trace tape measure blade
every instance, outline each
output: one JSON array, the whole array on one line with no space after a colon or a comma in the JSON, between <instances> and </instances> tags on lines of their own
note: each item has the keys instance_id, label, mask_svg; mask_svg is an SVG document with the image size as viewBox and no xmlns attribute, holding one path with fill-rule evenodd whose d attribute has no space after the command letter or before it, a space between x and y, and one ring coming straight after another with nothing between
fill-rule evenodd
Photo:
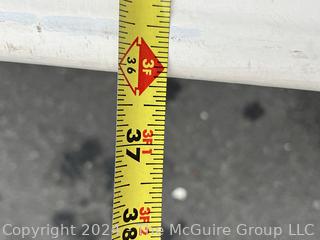
<instances>
[{"instance_id":1,"label":"tape measure blade","mask_svg":"<svg viewBox=\"0 0 320 240\"><path fill-rule=\"evenodd\" d=\"M120 0L119 15L119 60L117 102L116 148L115 167L113 210L113 231L112 239L128 240L133 239L161 239L162 194L165 124L166 94L170 14L170 0Z\"/></svg>"}]
</instances>

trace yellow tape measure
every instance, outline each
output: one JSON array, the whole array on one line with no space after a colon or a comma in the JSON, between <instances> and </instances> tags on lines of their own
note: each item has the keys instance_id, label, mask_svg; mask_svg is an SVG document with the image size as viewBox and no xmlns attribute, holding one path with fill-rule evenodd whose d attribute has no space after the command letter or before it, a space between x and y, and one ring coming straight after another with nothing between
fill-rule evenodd
<instances>
[{"instance_id":1,"label":"yellow tape measure","mask_svg":"<svg viewBox=\"0 0 320 240\"><path fill-rule=\"evenodd\" d=\"M119 49L119 59L117 103L116 152L113 212L113 232L112 239L128 240L133 239L160 239L161 234L162 190L164 147L165 113L168 54L170 8L171 0L120 0Z\"/></svg>"}]
</instances>

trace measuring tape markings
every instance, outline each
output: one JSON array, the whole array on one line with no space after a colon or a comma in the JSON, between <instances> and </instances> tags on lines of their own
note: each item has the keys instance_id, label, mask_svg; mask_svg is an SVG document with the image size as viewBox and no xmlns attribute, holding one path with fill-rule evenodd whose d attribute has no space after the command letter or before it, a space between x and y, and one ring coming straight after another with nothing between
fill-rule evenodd
<instances>
[{"instance_id":1,"label":"measuring tape markings","mask_svg":"<svg viewBox=\"0 0 320 240\"><path fill-rule=\"evenodd\" d=\"M160 239L162 234L158 231L161 227L162 207L162 191L164 147L165 111L166 101L166 87L168 56L170 10L171 0L120 0L119 39L119 58L117 104L116 151L113 212L113 230L112 239L147 239L151 238Z\"/></svg>"}]
</instances>

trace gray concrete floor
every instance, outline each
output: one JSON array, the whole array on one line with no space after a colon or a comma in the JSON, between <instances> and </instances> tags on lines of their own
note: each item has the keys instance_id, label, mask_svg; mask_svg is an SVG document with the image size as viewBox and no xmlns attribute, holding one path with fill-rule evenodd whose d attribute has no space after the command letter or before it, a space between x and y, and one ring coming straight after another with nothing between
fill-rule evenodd
<instances>
[{"instance_id":1,"label":"gray concrete floor","mask_svg":"<svg viewBox=\"0 0 320 240\"><path fill-rule=\"evenodd\" d=\"M320 239L320 93L198 81L169 79L167 116L163 227L167 230L164 239L272 239L265 237L239 237L234 234L229 237L189 236L168 235L169 224L180 224L186 226L196 223L206 225L235 226L239 223L287 227L289 223L316 224L316 236L305 238L284 235L278 239ZM47 224L58 225L62 223L79 226L83 223L110 223L111 215L113 161L114 155L116 74L90 71L7 63L0 63L0 226L9 223L19 226L39 226ZM183 201L172 199L171 192L178 187L184 187L188 193L187 199ZM69 239L98 239L94 237L87 238L73 237ZM14 239L5 237L0 232L0 239Z\"/></svg>"}]
</instances>

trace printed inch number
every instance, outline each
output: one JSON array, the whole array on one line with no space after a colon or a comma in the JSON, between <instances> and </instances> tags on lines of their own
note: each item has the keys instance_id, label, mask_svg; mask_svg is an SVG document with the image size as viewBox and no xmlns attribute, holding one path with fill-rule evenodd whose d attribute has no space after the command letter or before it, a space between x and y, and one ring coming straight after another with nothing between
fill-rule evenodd
<instances>
[{"instance_id":1,"label":"printed inch number","mask_svg":"<svg viewBox=\"0 0 320 240\"><path fill-rule=\"evenodd\" d=\"M127 135L126 135L128 143L139 142L141 139L141 137L143 137L142 139L144 143L147 145L152 145L153 140L152 135L153 137L153 131L151 130L143 130L143 132L141 136L141 131L137 129L136 128L135 133L133 133L133 129L129 129L127 132ZM140 147L135 148L133 147L129 147L134 150L133 151L128 148L126 150L126 155L130 157L132 159L140 163L141 149ZM142 150L142 154L152 154L152 148L147 148Z\"/></svg>"},{"instance_id":2,"label":"printed inch number","mask_svg":"<svg viewBox=\"0 0 320 240\"><path fill-rule=\"evenodd\" d=\"M138 212L137 208L133 208L131 212L130 212L128 208L124 211L123 216L123 221L126 223L137 220L139 216L139 220L144 223L149 223L150 221L150 215L151 211L149 207L145 208L146 207L141 207ZM123 240L135 239L138 235L148 235L149 231L148 227L146 226L140 226L138 231L136 227L126 228L123 230L122 237Z\"/></svg>"}]
</instances>

